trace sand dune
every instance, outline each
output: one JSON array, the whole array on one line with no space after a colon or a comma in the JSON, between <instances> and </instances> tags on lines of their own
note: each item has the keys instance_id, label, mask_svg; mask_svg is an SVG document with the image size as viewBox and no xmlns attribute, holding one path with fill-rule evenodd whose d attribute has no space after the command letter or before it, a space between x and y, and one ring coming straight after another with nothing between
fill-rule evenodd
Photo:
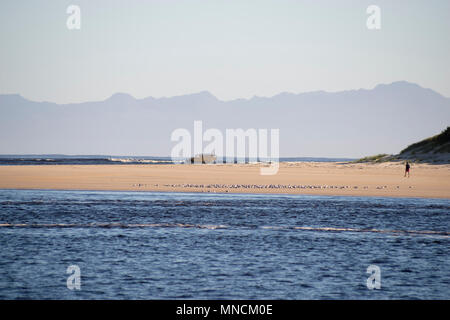
<instances>
[{"instance_id":1,"label":"sand dune","mask_svg":"<svg viewBox=\"0 0 450 320\"><path fill-rule=\"evenodd\" d=\"M259 174L260 164L175 165L53 165L31 166L0 166L0 189L41 189L98 190L161 191L190 192L270 193L337 195L450 198L450 165L412 164L411 178L404 178L403 164L391 162L375 164L358 163L281 162L278 174L271 176L263 176Z\"/></svg>"}]
</instances>

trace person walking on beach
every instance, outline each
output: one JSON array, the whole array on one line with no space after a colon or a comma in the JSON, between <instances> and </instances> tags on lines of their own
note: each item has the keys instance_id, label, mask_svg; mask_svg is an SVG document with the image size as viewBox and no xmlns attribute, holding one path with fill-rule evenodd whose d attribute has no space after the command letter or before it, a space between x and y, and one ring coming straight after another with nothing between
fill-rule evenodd
<instances>
[{"instance_id":1,"label":"person walking on beach","mask_svg":"<svg viewBox=\"0 0 450 320\"><path fill-rule=\"evenodd\" d=\"M408 161L406 163L405 169L405 173L404 177L406 177L407 174L409 179L410 171L410 165Z\"/></svg>"}]
</instances>

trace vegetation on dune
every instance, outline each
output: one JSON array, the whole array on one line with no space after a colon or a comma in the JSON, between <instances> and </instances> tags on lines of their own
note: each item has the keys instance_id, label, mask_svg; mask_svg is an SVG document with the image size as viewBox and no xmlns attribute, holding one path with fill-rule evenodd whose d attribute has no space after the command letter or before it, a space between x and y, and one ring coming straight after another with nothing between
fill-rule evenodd
<instances>
[{"instance_id":1,"label":"vegetation on dune","mask_svg":"<svg viewBox=\"0 0 450 320\"><path fill-rule=\"evenodd\" d=\"M429 138L423 140L416 143L412 144L400 152L400 155L407 153L415 154L420 153L450 153L450 127L447 127L444 131L439 134Z\"/></svg>"},{"instance_id":2,"label":"vegetation on dune","mask_svg":"<svg viewBox=\"0 0 450 320\"><path fill-rule=\"evenodd\" d=\"M390 156L387 154L378 154L376 155L365 157L354 161L357 163L368 162L380 162L387 161L387 158Z\"/></svg>"},{"instance_id":3,"label":"vegetation on dune","mask_svg":"<svg viewBox=\"0 0 450 320\"><path fill-rule=\"evenodd\" d=\"M425 139L410 145L406 148L396 155L380 154L359 159L353 162L359 163L368 162L377 163L389 161L400 161L407 160L411 162L432 162L447 163L449 162L450 146L450 127L448 127L439 134Z\"/></svg>"}]
</instances>

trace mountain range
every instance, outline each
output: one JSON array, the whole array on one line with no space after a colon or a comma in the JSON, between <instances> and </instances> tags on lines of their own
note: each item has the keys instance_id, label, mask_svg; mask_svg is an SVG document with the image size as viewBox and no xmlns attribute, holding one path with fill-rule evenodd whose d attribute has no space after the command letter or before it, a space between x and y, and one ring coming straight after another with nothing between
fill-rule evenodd
<instances>
[{"instance_id":1,"label":"mountain range","mask_svg":"<svg viewBox=\"0 0 450 320\"><path fill-rule=\"evenodd\" d=\"M450 99L434 91L406 81L400 81L389 84L380 84L373 88L334 92L319 91L303 93L283 93L270 97L259 97L222 101L207 91L173 97L137 99L128 94L118 93L105 100L72 104L61 104L31 101L17 94L0 94L0 154L89 154L169 156L175 143L170 140L171 133L178 128L185 128L193 133L193 121L203 120L203 130L214 128L222 130L239 128L246 129L253 128L280 129L280 155L284 157L296 156L335 157L358 157L379 153L397 154L407 145L440 132L450 124Z\"/></svg>"}]
</instances>

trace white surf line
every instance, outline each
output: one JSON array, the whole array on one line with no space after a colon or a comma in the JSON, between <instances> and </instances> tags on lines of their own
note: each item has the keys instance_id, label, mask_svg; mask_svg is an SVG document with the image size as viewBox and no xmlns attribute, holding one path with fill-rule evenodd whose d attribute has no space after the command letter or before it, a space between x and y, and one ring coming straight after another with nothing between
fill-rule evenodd
<instances>
[{"instance_id":1,"label":"white surf line","mask_svg":"<svg viewBox=\"0 0 450 320\"><path fill-rule=\"evenodd\" d=\"M172 228L189 228L208 229L212 230L219 229L225 229L231 227L226 225L204 225L175 223L172 224L168 223L154 223L132 224L110 223L75 224L25 224L19 223L13 224L5 223L1 223L0 227L21 228L153 228L161 227ZM362 232L379 233L402 234L435 235L443 236L447 237L450 236L450 232L425 230L393 230L371 229L344 228L330 227L302 227L294 226L296 227L284 226L262 226L261 229L288 230L318 231L331 232Z\"/></svg>"},{"instance_id":2,"label":"white surf line","mask_svg":"<svg viewBox=\"0 0 450 320\"><path fill-rule=\"evenodd\" d=\"M361 232L380 233L403 234L412 234L431 235L450 236L450 232L441 231L419 230L392 230L370 229L343 228L329 227L297 227L269 226L265 226L261 228L270 229L289 229L309 231L317 231L340 232Z\"/></svg>"},{"instance_id":3,"label":"white surf line","mask_svg":"<svg viewBox=\"0 0 450 320\"><path fill-rule=\"evenodd\" d=\"M185 224L178 223L176 224L164 224L166 223L158 224L131 224L109 223L103 223L81 224L17 224L1 223L0 227L23 228L140 228L151 227L188 228L211 229L211 230L228 228L228 226L222 225L207 225Z\"/></svg>"}]
</instances>

